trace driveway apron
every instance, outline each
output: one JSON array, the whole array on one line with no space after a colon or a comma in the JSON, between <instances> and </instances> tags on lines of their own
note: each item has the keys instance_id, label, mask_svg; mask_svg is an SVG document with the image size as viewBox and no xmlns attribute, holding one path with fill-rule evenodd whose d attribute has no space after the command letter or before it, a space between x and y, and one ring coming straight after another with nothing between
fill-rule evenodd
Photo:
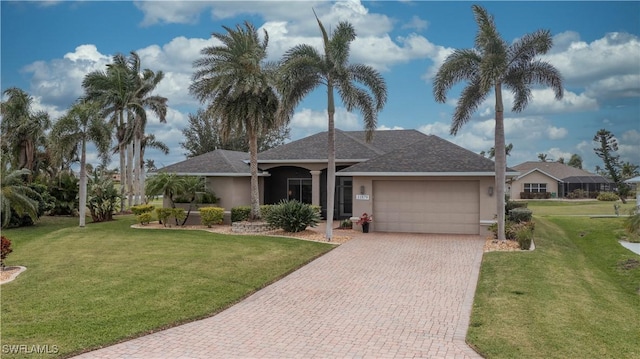
<instances>
[{"instance_id":1,"label":"driveway apron","mask_svg":"<svg viewBox=\"0 0 640 359\"><path fill-rule=\"evenodd\" d=\"M481 358L464 343L482 256L484 240L477 236L370 233L360 235L277 282L261 290L217 315L81 355L77 358Z\"/></svg>"}]
</instances>

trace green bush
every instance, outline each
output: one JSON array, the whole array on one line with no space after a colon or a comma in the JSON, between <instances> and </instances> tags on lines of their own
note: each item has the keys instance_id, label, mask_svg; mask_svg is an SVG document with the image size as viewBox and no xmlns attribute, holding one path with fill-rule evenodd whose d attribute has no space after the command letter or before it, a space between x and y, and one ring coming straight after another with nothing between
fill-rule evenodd
<instances>
[{"instance_id":1,"label":"green bush","mask_svg":"<svg viewBox=\"0 0 640 359\"><path fill-rule=\"evenodd\" d=\"M526 208L514 208L509 211L508 218L511 221L518 223L523 222L527 222L531 221L532 217L532 212L530 209Z\"/></svg>"},{"instance_id":2,"label":"green bush","mask_svg":"<svg viewBox=\"0 0 640 359\"><path fill-rule=\"evenodd\" d=\"M78 196L79 192L79 179L73 174L66 172L62 172L57 177L50 179L48 191L55 199L55 206L50 212L51 215L77 215L79 204L79 200Z\"/></svg>"},{"instance_id":3,"label":"green bush","mask_svg":"<svg viewBox=\"0 0 640 359\"><path fill-rule=\"evenodd\" d=\"M155 207L154 205L148 205L144 204L146 205L142 205L132 206L131 209L134 215L140 215L145 213L154 212L152 211L156 208Z\"/></svg>"},{"instance_id":4,"label":"green bush","mask_svg":"<svg viewBox=\"0 0 640 359\"><path fill-rule=\"evenodd\" d=\"M508 215L510 211L511 210L517 208L526 208L528 207L528 203L526 202L515 201L507 200L505 204L505 215Z\"/></svg>"},{"instance_id":5,"label":"green bush","mask_svg":"<svg viewBox=\"0 0 640 359\"><path fill-rule=\"evenodd\" d=\"M224 214L224 209L219 207L204 207L200 209L201 221L202 225L205 225L210 228L214 224L220 224L223 222Z\"/></svg>"},{"instance_id":6,"label":"green bush","mask_svg":"<svg viewBox=\"0 0 640 359\"><path fill-rule=\"evenodd\" d=\"M529 250L533 239L533 226L525 225L521 225L516 227L515 234L515 238L519 245L521 250Z\"/></svg>"},{"instance_id":7,"label":"green bush","mask_svg":"<svg viewBox=\"0 0 640 359\"><path fill-rule=\"evenodd\" d=\"M168 219L172 216L173 209L171 208L156 208L155 210L159 221L162 225L163 224L166 228Z\"/></svg>"},{"instance_id":8,"label":"green bush","mask_svg":"<svg viewBox=\"0 0 640 359\"><path fill-rule=\"evenodd\" d=\"M250 206L236 206L238 207L233 207L231 210L231 221L234 222L239 222L248 220L250 213L251 209Z\"/></svg>"},{"instance_id":9,"label":"green bush","mask_svg":"<svg viewBox=\"0 0 640 359\"><path fill-rule=\"evenodd\" d=\"M151 212L145 212L138 214L136 217L138 223L143 225L145 224L149 224L153 218Z\"/></svg>"},{"instance_id":10,"label":"green bush","mask_svg":"<svg viewBox=\"0 0 640 359\"><path fill-rule=\"evenodd\" d=\"M517 240L517 233L524 228L526 228L533 232L534 228L534 222L522 222L518 223L508 220L505 223L505 235L506 239L511 240ZM494 223L487 228L493 235L493 239L497 238L497 223Z\"/></svg>"},{"instance_id":11,"label":"green bush","mask_svg":"<svg viewBox=\"0 0 640 359\"><path fill-rule=\"evenodd\" d=\"M523 199L547 199L551 198L551 192L520 192L520 198Z\"/></svg>"},{"instance_id":12,"label":"green bush","mask_svg":"<svg viewBox=\"0 0 640 359\"><path fill-rule=\"evenodd\" d=\"M616 193L610 192L600 192L596 199L599 201L616 201L620 198L619 197Z\"/></svg>"},{"instance_id":13,"label":"green bush","mask_svg":"<svg viewBox=\"0 0 640 359\"><path fill-rule=\"evenodd\" d=\"M273 207L273 205L261 205L260 207L261 217L264 218L269 214Z\"/></svg>"},{"instance_id":14,"label":"green bush","mask_svg":"<svg viewBox=\"0 0 640 359\"><path fill-rule=\"evenodd\" d=\"M100 176L96 170L93 176L89 181L87 191L87 206L89 209L93 222L98 222L109 221L113 219L113 214L118 206L121 198L111 179L105 176Z\"/></svg>"},{"instance_id":15,"label":"green bush","mask_svg":"<svg viewBox=\"0 0 640 359\"><path fill-rule=\"evenodd\" d=\"M181 208L172 208L171 215L176 221L176 225L177 225L181 222L182 222L186 219L187 215L185 210Z\"/></svg>"},{"instance_id":16,"label":"green bush","mask_svg":"<svg viewBox=\"0 0 640 359\"><path fill-rule=\"evenodd\" d=\"M278 204L273 206L266 217L264 217L269 224L274 227L281 228L288 232L299 232L306 229L308 226L315 227L320 219L319 213L311 205L302 203L295 200L283 200Z\"/></svg>"},{"instance_id":17,"label":"green bush","mask_svg":"<svg viewBox=\"0 0 640 359\"><path fill-rule=\"evenodd\" d=\"M340 224L340 228L345 229L350 229L354 226L353 225L350 219L343 219Z\"/></svg>"}]
</instances>

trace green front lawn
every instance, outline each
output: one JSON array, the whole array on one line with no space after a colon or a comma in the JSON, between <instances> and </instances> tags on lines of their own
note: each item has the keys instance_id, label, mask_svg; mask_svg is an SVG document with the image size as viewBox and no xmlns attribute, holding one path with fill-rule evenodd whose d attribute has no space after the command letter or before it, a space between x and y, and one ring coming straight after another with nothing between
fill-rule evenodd
<instances>
[{"instance_id":1,"label":"green front lawn","mask_svg":"<svg viewBox=\"0 0 640 359\"><path fill-rule=\"evenodd\" d=\"M640 358L640 257L619 245L613 232L622 226L623 218L598 218L563 216L537 217L541 206L529 204L534 211L536 225L535 252L491 252L484 255L467 341L487 358ZM558 208L574 213L582 210L559 204ZM554 211L559 210L552 205L545 205Z\"/></svg>"},{"instance_id":2,"label":"green front lawn","mask_svg":"<svg viewBox=\"0 0 640 359\"><path fill-rule=\"evenodd\" d=\"M35 227L3 231L3 235L12 240L14 251L8 256L7 265L22 265L29 268L14 281L2 285L2 321L1 336L3 345L34 345L58 347L60 356L110 344L164 328L212 315L335 247L325 243L261 236L236 236L215 234L203 231L132 229L133 216L126 216L109 223L90 224L84 229L77 227L77 218L45 218ZM3 351L2 358L12 356Z\"/></svg>"},{"instance_id":3,"label":"green front lawn","mask_svg":"<svg viewBox=\"0 0 640 359\"><path fill-rule=\"evenodd\" d=\"M587 216L608 215L615 215L614 204L620 206L619 211L619 215L628 215L630 210L636 206L636 199L629 199L625 205L620 201L613 202L592 200L591 201L573 200L558 201L548 200L528 200L528 208L532 209L534 215L539 216L572 215L583 215Z\"/></svg>"}]
</instances>

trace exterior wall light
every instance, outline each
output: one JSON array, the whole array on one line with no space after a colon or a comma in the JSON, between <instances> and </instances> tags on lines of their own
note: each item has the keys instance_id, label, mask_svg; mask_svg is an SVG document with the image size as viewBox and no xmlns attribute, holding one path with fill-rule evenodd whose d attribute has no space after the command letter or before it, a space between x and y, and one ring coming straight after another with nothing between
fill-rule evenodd
<instances>
[{"instance_id":1,"label":"exterior wall light","mask_svg":"<svg viewBox=\"0 0 640 359\"><path fill-rule=\"evenodd\" d=\"M365 187L366 186L362 185L360 187L360 194L365 194Z\"/></svg>"},{"instance_id":2,"label":"exterior wall light","mask_svg":"<svg viewBox=\"0 0 640 359\"><path fill-rule=\"evenodd\" d=\"M495 189L491 186L489 186L488 189L488 194L489 196L493 196L494 190Z\"/></svg>"}]
</instances>

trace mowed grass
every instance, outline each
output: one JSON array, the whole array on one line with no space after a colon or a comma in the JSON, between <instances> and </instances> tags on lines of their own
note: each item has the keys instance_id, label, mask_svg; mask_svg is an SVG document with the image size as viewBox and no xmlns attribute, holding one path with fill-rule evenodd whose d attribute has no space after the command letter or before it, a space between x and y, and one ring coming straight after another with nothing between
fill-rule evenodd
<instances>
[{"instance_id":1,"label":"mowed grass","mask_svg":"<svg viewBox=\"0 0 640 359\"><path fill-rule=\"evenodd\" d=\"M622 226L624 218L598 218L563 216L536 217L535 251L514 253L500 252L485 253L480 274L467 341L486 358L640 358L640 265L640 257L620 245L612 232ZM538 205L530 206L537 215Z\"/></svg>"},{"instance_id":2,"label":"mowed grass","mask_svg":"<svg viewBox=\"0 0 640 359\"><path fill-rule=\"evenodd\" d=\"M535 216L578 215L587 216L610 215L615 215L614 204L619 206L619 215L628 215L630 210L636 206L636 199L628 199L626 205L619 201L612 202L606 201L596 201L598 200L586 201L581 200L573 201L569 200L563 201L535 200L528 200L528 208L532 209Z\"/></svg>"},{"instance_id":3,"label":"mowed grass","mask_svg":"<svg viewBox=\"0 0 640 359\"><path fill-rule=\"evenodd\" d=\"M29 268L14 281L2 285L2 324L1 333L3 345L35 345L57 347L61 356L88 350L214 314L335 247L329 244L276 237L219 235L203 231L132 229L133 216L120 217L110 223L90 224L84 229L77 227L77 218L45 218L35 227L3 231L3 235L12 240L14 252L9 255L7 265L22 265ZM3 358L13 357L3 351Z\"/></svg>"}]
</instances>

